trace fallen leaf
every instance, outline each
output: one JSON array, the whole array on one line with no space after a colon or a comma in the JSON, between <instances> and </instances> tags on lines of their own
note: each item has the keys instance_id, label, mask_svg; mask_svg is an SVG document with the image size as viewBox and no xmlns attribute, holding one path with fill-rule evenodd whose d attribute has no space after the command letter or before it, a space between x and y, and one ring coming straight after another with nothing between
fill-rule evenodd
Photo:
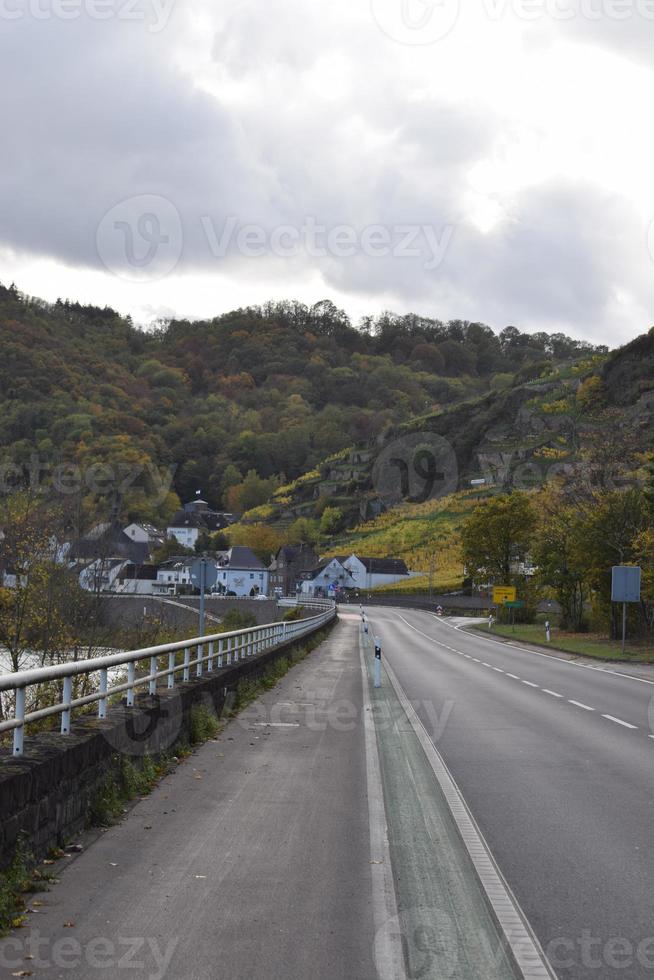
<instances>
[{"instance_id":1,"label":"fallen leaf","mask_svg":"<svg viewBox=\"0 0 654 980\"><path fill-rule=\"evenodd\" d=\"M41 907L45 904L41 901L39 900L34 900L32 903L33 907Z\"/></svg>"},{"instance_id":2,"label":"fallen leaf","mask_svg":"<svg viewBox=\"0 0 654 980\"><path fill-rule=\"evenodd\" d=\"M65 928L73 928L75 927L75 923L71 921L68 921L63 924L64 929Z\"/></svg>"},{"instance_id":3,"label":"fallen leaf","mask_svg":"<svg viewBox=\"0 0 654 980\"><path fill-rule=\"evenodd\" d=\"M33 975L33 971L25 970L20 970L22 971L17 971L12 973L11 975L15 977L28 977Z\"/></svg>"}]
</instances>

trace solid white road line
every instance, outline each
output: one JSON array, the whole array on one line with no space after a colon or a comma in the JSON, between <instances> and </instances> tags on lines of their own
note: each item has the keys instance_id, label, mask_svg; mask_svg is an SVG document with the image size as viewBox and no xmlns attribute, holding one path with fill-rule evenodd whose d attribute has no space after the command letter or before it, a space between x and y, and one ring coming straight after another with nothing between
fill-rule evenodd
<instances>
[{"instance_id":1,"label":"solid white road line","mask_svg":"<svg viewBox=\"0 0 654 980\"><path fill-rule=\"evenodd\" d=\"M372 889L372 910L375 930L378 940L375 944L375 960L379 980L407 980L403 952L399 937L392 935L393 931L386 928L389 921L397 921L398 909L391 862L380 764L374 718L370 701L368 676L363 645L363 636L359 631L359 651L363 690L363 712L370 837L370 846Z\"/></svg>"},{"instance_id":2,"label":"solid white road line","mask_svg":"<svg viewBox=\"0 0 654 980\"><path fill-rule=\"evenodd\" d=\"M517 901L500 871L485 840L472 815L459 788L396 677L387 659L385 663L386 673L413 729L424 750L431 767L444 795L496 919L504 935L523 980L554 980L555 976L539 943Z\"/></svg>"}]
</instances>

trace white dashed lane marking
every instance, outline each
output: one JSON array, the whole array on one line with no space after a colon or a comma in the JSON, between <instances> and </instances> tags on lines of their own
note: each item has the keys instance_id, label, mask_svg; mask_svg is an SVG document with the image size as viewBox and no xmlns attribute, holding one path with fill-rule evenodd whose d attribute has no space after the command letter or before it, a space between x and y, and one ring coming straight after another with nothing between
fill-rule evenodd
<instances>
[{"instance_id":1,"label":"white dashed lane marking","mask_svg":"<svg viewBox=\"0 0 654 980\"><path fill-rule=\"evenodd\" d=\"M400 616L403 621L409 627L445 649L492 670L522 683L530 688L539 690L553 698L564 700L564 695L550 689L542 688L537 683L523 679L516 675L454 648L442 643L415 627L406 620ZM602 714L601 717L627 729L636 731L639 727L609 714ZM572 699L567 699L567 703L589 712L595 712L595 708L582 702ZM654 740L654 734L649 734L649 738Z\"/></svg>"},{"instance_id":2,"label":"white dashed lane marking","mask_svg":"<svg viewBox=\"0 0 654 980\"><path fill-rule=\"evenodd\" d=\"M613 716L607 714L603 714L602 717L606 719L624 727L632 730L636 730L638 726L631 724Z\"/></svg>"}]
</instances>

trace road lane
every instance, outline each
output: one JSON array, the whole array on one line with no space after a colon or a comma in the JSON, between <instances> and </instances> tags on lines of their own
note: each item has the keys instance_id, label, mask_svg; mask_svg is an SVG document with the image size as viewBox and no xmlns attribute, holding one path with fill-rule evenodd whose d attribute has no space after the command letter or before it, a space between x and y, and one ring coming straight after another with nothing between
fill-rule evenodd
<instances>
[{"instance_id":1,"label":"road lane","mask_svg":"<svg viewBox=\"0 0 654 980\"><path fill-rule=\"evenodd\" d=\"M604 671L582 669L555 658L542 657L449 628L425 612L371 608L367 611L375 634L382 638L386 657L458 783L503 872L562 980L626 977L637 979L654 976L654 743L648 722L653 686Z\"/></svg>"},{"instance_id":2,"label":"road lane","mask_svg":"<svg viewBox=\"0 0 654 980\"><path fill-rule=\"evenodd\" d=\"M377 980L375 934L366 756L361 720L362 686L357 620L340 622L320 649L288 673L282 682L229 724L218 740L207 742L125 817L73 860L51 891L37 897L43 902L28 917L27 927L0 943L0 976L33 974L39 980L121 980L238 980ZM342 712L335 720L334 705Z\"/></svg>"}]
</instances>

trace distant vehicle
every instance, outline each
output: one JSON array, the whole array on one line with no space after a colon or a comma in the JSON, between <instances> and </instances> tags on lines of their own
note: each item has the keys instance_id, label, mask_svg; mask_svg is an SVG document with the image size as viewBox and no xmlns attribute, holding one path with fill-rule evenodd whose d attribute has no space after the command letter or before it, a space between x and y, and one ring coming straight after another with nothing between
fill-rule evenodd
<instances>
[{"instance_id":1,"label":"distant vehicle","mask_svg":"<svg viewBox=\"0 0 654 980\"><path fill-rule=\"evenodd\" d=\"M253 597L257 600L267 600L268 598L269 597L265 594L261 594L261 593Z\"/></svg>"}]
</instances>

